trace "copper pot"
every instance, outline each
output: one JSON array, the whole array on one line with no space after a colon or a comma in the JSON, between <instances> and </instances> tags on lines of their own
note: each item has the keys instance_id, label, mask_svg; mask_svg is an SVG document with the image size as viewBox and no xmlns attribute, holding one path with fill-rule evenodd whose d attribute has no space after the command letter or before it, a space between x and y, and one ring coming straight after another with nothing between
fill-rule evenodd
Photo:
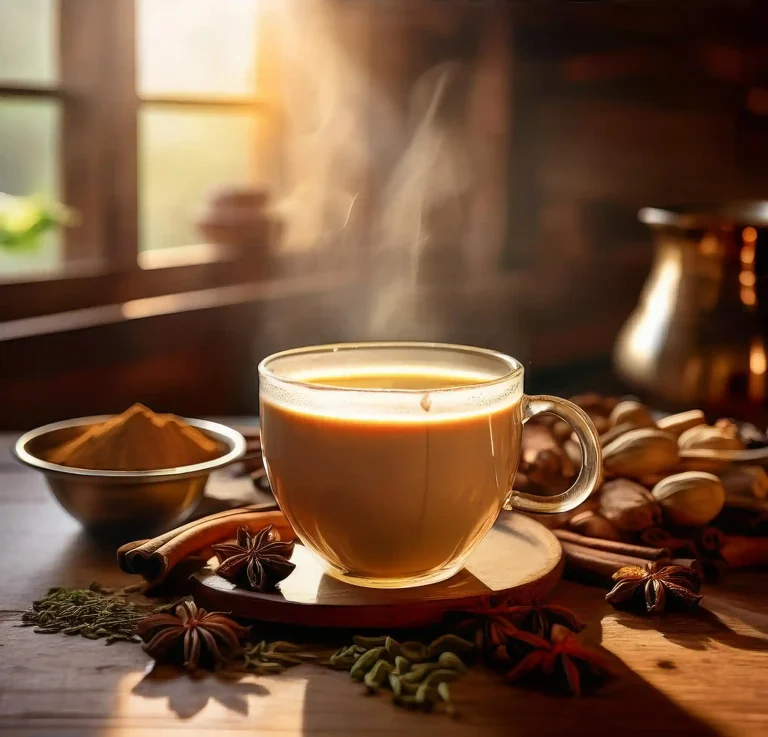
<instances>
[{"instance_id":1,"label":"copper pot","mask_svg":"<svg viewBox=\"0 0 768 737\"><path fill-rule=\"evenodd\" d=\"M768 419L766 400L768 393L767 351L768 335L768 202L752 202L719 207L667 209L644 208L638 218L651 227L656 245L655 260L638 305L622 329L615 345L614 360L618 374L639 394L658 405L672 409L682 407L701 407L716 416L728 415L763 423Z\"/></svg>"}]
</instances>

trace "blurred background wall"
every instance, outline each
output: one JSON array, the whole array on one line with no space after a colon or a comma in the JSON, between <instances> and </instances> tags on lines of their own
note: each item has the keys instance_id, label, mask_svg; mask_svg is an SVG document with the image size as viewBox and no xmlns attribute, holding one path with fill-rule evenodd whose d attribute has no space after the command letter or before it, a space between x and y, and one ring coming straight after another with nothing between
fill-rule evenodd
<instances>
[{"instance_id":1,"label":"blurred background wall","mask_svg":"<svg viewBox=\"0 0 768 737\"><path fill-rule=\"evenodd\" d=\"M531 391L624 390L610 363L616 335L638 301L653 258L652 234L636 218L640 207L768 198L768 12L758 4L580 3L571 4L286 0L0 0L0 193L36 198L38 209L60 201L72 209L68 222L0 248L0 427L17 429L73 415L119 411L134 401L181 414L243 414L257 411L256 363L272 351L301 344L379 338L408 338L470 343L510 352L525 362Z\"/></svg>"}]
</instances>

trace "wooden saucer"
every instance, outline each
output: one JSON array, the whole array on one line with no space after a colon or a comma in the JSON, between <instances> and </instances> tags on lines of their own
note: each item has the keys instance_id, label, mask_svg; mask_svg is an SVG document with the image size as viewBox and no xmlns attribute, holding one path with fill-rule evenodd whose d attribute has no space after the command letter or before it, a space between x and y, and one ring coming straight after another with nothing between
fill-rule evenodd
<instances>
[{"instance_id":1,"label":"wooden saucer","mask_svg":"<svg viewBox=\"0 0 768 737\"><path fill-rule=\"evenodd\" d=\"M209 610L229 612L238 617L308 626L374 628L415 627L439 622L447 611L463 608L485 596L504 594L521 601L545 596L560 579L564 563L562 549L556 537L538 522L521 514L505 512L470 558L465 568L453 577L441 583L406 589L369 589L346 584L325 574L320 563L304 546L297 544L292 559L296 566L295 571L281 583L279 593L264 594L238 588L231 582L220 577L209 567L192 576L193 593L197 602Z\"/></svg>"}]
</instances>

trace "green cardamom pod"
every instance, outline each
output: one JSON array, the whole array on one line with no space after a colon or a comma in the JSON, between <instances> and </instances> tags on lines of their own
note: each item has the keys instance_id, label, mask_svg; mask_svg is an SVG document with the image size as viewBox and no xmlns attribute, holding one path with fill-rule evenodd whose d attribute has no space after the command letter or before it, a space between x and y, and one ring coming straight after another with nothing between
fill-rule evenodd
<instances>
[{"instance_id":1,"label":"green cardamom pod","mask_svg":"<svg viewBox=\"0 0 768 737\"><path fill-rule=\"evenodd\" d=\"M430 644L429 649L430 655L437 655L443 652L450 651L455 653L470 652L474 649L474 644L453 634L447 634L439 637Z\"/></svg>"},{"instance_id":2,"label":"green cardamom pod","mask_svg":"<svg viewBox=\"0 0 768 737\"><path fill-rule=\"evenodd\" d=\"M384 660L378 660L371 670L364 676L364 684L371 689L377 689L382 686L392 668L391 664Z\"/></svg>"},{"instance_id":3,"label":"green cardamom pod","mask_svg":"<svg viewBox=\"0 0 768 737\"><path fill-rule=\"evenodd\" d=\"M404 682L409 683L419 683L432 671L440 668L439 663L424 663L415 666L406 674L401 677Z\"/></svg>"},{"instance_id":4,"label":"green cardamom pod","mask_svg":"<svg viewBox=\"0 0 768 737\"><path fill-rule=\"evenodd\" d=\"M294 653L299 651L300 649L298 646L292 643L284 641L275 641L268 646L268 652L273 652Z\"/></svg>"},{"instance_id":5,"label":"green cardamom pod","mask_svg":"<svg viewBox=\"0 0 768 737\"><path fill-rule=\"evenodd\" d=\"M444 669L437 669L428 674L423 683L431 686L435 686L443 682L452 682L459 678L460 673L452 670Z\"/></svg>"},{"instance_id":6,"label":"green cardamom pod","mask_svg":"<svg viewBox=\"0 0 768 737\"><path fill-rule=\"evenodd\" d=\"M461 673L467 672L467 667L461 659L455 653L448 651L445 652L441 653L438 659L438 663L444 668L455 670Z\"/></svg>"},{"instance_id":7,"label":"green cardamom pod","mask_svg":"<svg viewBox=\"0 0 768 737\"><path fill-rule=\"evenodd\" d=\"M377 637L353 636L353 644L366 650L378 647L383 647L388 639L387 636Z\"/></svg>"},{"instance_id":8,"label":"green cardamom pod","mask_svg":"<svg viewBox=\"0 0 768 737\"><path fill-rule=\"evenodd\" d=\"M425 682L421 684L416 692L415 697L417 703L422 704L432 703L438 700L436 689L429 683Z\"/></svg>"},{"instance_id":9,"label":"green cardamom pod","mask_svg":"<svg viewBox=\"0 0 768 737\"><path fill-rule=\"evenodd\" d=\"M388 679L390 687L395 697L400 696L402 692L402 681L398 674L393 671L388 674Z\"/></svg>"},{"instance_id":10,"label":"green cardamom pod","mask_svg":"<svg viewBox=\"0 0 768 737\"><path fill-rule=\"evenodd\" d=\"M387 637L384 646L387 653L392 657L400 655L401 651L401 645L397 641L390 637Z\"/></svg>"},{"instance_id":11,"label":"green cardamom pod","mask_svg":"<svg viewBox=\"0 0 768 737\"><path fill-rule=\"evenodd\" d=\"M369 650L356 661L350 672L351 677L357 680L362 680L365 674L376 662L384 651L383 645Z\"/></svg>"},{"instance_id":12,"label":"green cardamom pod","mask_svg":"<svg viewBox=\"0 0 768 737\"><path fill-rule=\"evenodd\" d=\"M397 655L394 660L395 666L395 673L399 675L407 673L411 669L411 664L409 660L403 656Z\"/></svg>"},{"instance_id":13,"label":"green cardamom pod","mask_svg":"<svg viewBox=\"0 0 768 737\"><path fill-rule=\"evenodd\" d=\"M264 652L261 657L263 662L275 662L285 666L298 665L302 663L302 660L296 656L285 653L275 652Z\"/></svg>"}]
</instances>

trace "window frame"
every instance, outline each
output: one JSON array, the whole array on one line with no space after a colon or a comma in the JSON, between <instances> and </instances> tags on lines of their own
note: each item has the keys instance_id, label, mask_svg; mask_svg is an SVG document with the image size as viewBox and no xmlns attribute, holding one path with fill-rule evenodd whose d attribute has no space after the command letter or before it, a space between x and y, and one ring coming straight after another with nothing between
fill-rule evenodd
<instances>
[{"instance_id":1,"label":"window frame","mask_svg":"<svg viewBox=\"0 0 768 737\"><path fill-rule=\"evenodd\" d=\"M14 97L55 100L62 106L59 139L60 199L82 214L81 226L63 231L63 268L51 273L28 273L0 279L0 321L72 310L138 298L213 287L263 278L265 268L257 259L199 243L173 247L173 259L159 252L140 251L139 214L139 112L144 105L221 110L248 110L265 117L269 109L264 99L255 93L244 97L196 95L140 95L137 89L137 0L58 0L57 10L59 78L56 86L0 83L0 100Z\"/></svg>"}]
</instances>

